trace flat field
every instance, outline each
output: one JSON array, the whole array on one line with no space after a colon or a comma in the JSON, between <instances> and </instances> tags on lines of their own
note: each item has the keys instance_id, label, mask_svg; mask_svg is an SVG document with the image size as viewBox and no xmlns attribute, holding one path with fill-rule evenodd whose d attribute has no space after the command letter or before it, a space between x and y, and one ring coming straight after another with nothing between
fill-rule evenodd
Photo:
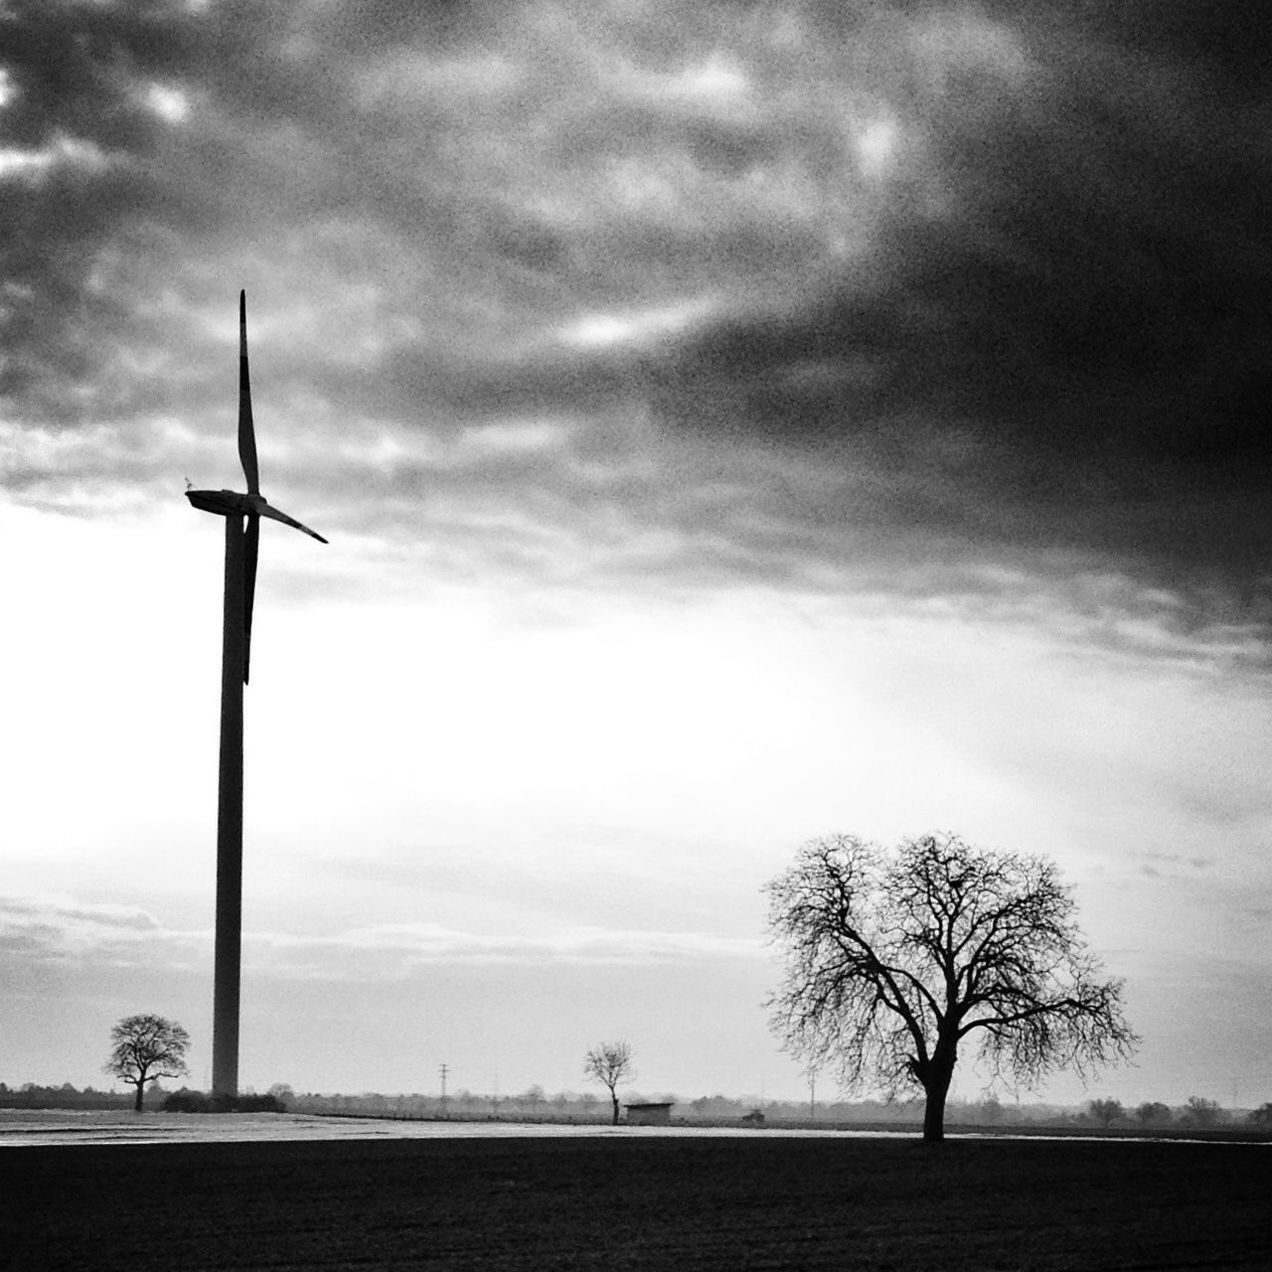
<instances>
[{"instance_id":1,"label":"flat field","mask_svg":"<svg viewBox=\"0 0 1272 1272\"><path fill-rule=\"evenodd\" d=\"M622 1137L421 1139L48 1146L0 1149L0 1265L17 1269L409 1269L744 1269L931 1270L1272 1269L1272 1145L955 1139L933 1149L909 1139L800 1138L762 1132L732 1138L678 1138L655 1133Z\"/></svg>"}]
</instances>

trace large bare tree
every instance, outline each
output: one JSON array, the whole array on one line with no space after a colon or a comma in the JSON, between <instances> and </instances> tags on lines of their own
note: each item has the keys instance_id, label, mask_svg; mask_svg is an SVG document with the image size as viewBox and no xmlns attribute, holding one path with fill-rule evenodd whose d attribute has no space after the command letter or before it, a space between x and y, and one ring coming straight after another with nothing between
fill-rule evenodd
<instances>
[{"instance_id":1,"label":"large bare tree","mask_svg":"<svg viewBox=\"0 0 1272 1272\"><path fill-rule=\"evenodd\" d=\"M188 1072L184 1057L189 1044L189 1036L182 1026L161 1016L142 1014L124 1018L112 1028L112 1053L103 1070L136 1088L134 1109L137 1113L142 1111L145 1084L166 1077L178 1077Z\"/></svg>"},{"instance_id":2,"label":"large bare tree","mask_svg":"<svg viewBox=\"0 0 1272 1272\"><path fill-rule=\"evenodd\" d=\"M612 1102L613 1124L618 1125L620 1105L616 1092L617 1085L622 1081L634 1078L633 1058L631 1046L627 1041L602 1042L587 1052L584 1068L585 1076L599 1080L608 1088Z\"/></svg>"},{"instance_id":3,"label":"large bare tree","mask_svg":"<svg viewBox=\"0 0 1272 1272\"><path fill-rule=\"evenodd\" d=\"M783 988L770 998L771 1024L789 1050L808 1065L833 1064L845 1088L872 1086L894 1095L917 1086L925 1094L924 1139L943 1140L946 1099L962 1045L977 1040L980 1060L991 1074L1031 1088L1056 1068L1073 1068L1083 1075L1128 1056L1139 1042L1122 1014L1122 981L1104 978L1101 962L1089 953L1074 920L1075 903L1052 864L1038 857L980 850L944 833L905 841L892 853L848 834L807 843L793 866L766 885L770 900L770 929L786 960Z\"/></svg>"}]
</instances>

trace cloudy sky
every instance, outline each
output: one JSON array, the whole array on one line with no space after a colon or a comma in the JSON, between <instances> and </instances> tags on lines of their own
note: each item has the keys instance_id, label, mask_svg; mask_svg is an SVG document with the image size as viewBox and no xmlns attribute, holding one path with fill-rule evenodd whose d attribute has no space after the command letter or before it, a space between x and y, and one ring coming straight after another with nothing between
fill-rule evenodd
<instances>
[{"instance_id":1,"label":"cloudy sky","mask_svg":"<svg viewBox=\"0 0 1272 1272\"><path fill-rule=\"evenodd\" d=\"M197 1083L209 1068L222 529L183 499L184 486L242 488L235 446L237 291L246 287L262 490L331 545L265 523L247 715L243 1084L326 1090L432 1090L446 1061L452 1090L583 1089L582 1053L602 1037L632 1041L642 1092L800 1095L804 1079L768 1033L761 1001L777 983L760 889L809 837L843 830L889 842L934 828L1057 859L1144 1042L1136 1068L1111 1071L1092 1092L1130 1099L1272 1099L1267 1012L1272 914L1272 601L1266 427L1272 328L1270 32L1258 6L1161 0L941 3L836 0L463 3L10 0L0 4L0 584L5 601L0 868L0 1081L96 1081L118 1016L155 1010L187 1025ZM1081 1085L1061 1077L1041 1094L1080 1100Z\"/></svg>"}]
</instances>

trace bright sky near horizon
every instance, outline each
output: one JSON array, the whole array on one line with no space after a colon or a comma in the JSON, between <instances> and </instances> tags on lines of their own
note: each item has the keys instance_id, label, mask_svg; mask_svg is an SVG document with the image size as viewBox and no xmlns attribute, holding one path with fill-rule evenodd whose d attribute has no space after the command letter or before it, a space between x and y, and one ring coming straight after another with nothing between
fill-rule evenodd
<instances>
[{"instance_id":1,"label":"bright sky near horizon","mask_svg":"<svg viewBox=\"0 0 1272 1272\"><path fill-rule=\"evenodd\" d=\"M0 1080L102 1084L110 1027L122 1014L154 1010L188 1027L196 1084L209 1068L222 527L186 504L184 486L237 488L237 291L246 288L262 492L331 543L264 526L247 706L242 1084L314 1090L433 1091L445 1061L451 1090L584 1089L583 1052L604 1037L631 1040L642 1093L802 1095L805 1079L768 1032L762 1000L777 985L760 889L809 837L843 830L889 842L932 829L1054 858L1076 891L1085 935L1126 989L1141 1054L1091 1087L1060 1076L1044 1098L1270 1100L1272 639L1266 430L1272 331L1267 59L1272 19L1251 6L990 2L575 0L452 4L0 1L0 592L6 599L0 817Z\"/></svg>"}]
</instances>

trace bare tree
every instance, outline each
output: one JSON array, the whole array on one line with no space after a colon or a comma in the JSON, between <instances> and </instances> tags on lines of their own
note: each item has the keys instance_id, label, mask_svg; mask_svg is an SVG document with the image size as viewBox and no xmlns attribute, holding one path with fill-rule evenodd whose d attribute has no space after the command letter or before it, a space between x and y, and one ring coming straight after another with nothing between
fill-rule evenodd
<instances>
[{"instance_id":1,"label":"bare tree","mask_svg":"<svg viewBox=\"0 0 1272 1272\"><path fill-rule=\"evenodd\" d=\"M978 1120L985 1125L996 1125L1003 1121L1004 1115L1004 1109L997 1095L992 1092L982 1099L978 1113Z\"/></svg>"},{"instance_id":2,"label":"bare tree","mask_svg":"<svg viewBox=\"0 0 1272 1272\"><path fill-rule=\"evenodd\" d=\"M1115 1099L1096 1099L1089 1102L1088 1108L1090 1115L1106 1129L1110 1127L1112 1123L1124 1117L1126 1113L1121 1103Z\"/></svg>"},{"instance_id":3,"label":"bare tree","mask_svg":"<svg viewBox=\"0 0 1272 1272\"><path fill-rule=\"evenodd\" d=\"M1056 1068L1071 1067L1083 1075L1130 1055L1139 1041L1122 1016L1121 981L1103 979L1100 962L1088 952L1073 919L1075 904L1050 863L1036 857L979 850L948 834L906 840L891 854L854 836L838 835L807 844L789 869L769 883L770 929L787 962L784 985L769 1001L772 1028L804 1064L834 1063L844 1087L874 1085L891 1096L917 1085L925 1093L924 1139L943 1140L945 1107L960 1048L971 1035L979 1035L979 1058L993 1076L1031 1087Z\"/></svg>"},{"instance_id":4,"label":"bare tree","mask_svg":"<svg viewBox=\"0 0 1272 1272\"><path fill-rule=\"evenodd\" d=\"M1184 1107L1183 1118L1186 1124L1201 1129L1213 1128L1219 1121L1223 1110L1217 1101L1194 1095L1188 1097Z\"/></svg>"},{"instance_id":5,"label":"bare tree","mask_svg":"<svg viewBox=\"0 0 1272 1272\"><path fill-rule=\"evenodd\" d=\"M1250 1111L1247 1115L1246 1121L1252 1126L1263 1129L1272 1128L1272 1103L1265 1103L1257 1108Z\"/></svg>"},{"instance_id":6,"label":"bare tree","mask_svg":"<svg viewBox=\"0 0 1272 1272\"><path fill-rule=\"evenodd\" d=\"M613 1124L618 1125L620 1106L616 1091L617 1085L623 1080L632 1081L635 1076L631 1048L629 1042L621 1041L601 1043L587 1052L584 1069L584 1074L603 1083L609 1089L613 1113Z\"/></svg>"},{"instance_id":7,"label":"bare tree","mask_svg":"<svg viewBox=\"0 0 1272 1272\"><path fill-rule=\"evenodd\" d=\"M1143 1102L1136 1108L1135 1113L1136 1118L1142 1126L1166 1126L1171 1122L1172 1116L1170 1108L1162 1102Z\"/></svg>"},{"instance_id":8,"label":"bare tree","mask_svg":"<svg viewBox=\"0 0 1272 1272\"><path fill-rule=\"evenodd\" d=\"M144 1086L161 1078L182 1076L188 1072L184 1057L189 1044L189 1036L182 1026L161 1016L142 1014L124 1018L112 1028L112 1053L103 1071L136 1088L134 1111L142 1112Z\"/></svg>"}]
</instances>

